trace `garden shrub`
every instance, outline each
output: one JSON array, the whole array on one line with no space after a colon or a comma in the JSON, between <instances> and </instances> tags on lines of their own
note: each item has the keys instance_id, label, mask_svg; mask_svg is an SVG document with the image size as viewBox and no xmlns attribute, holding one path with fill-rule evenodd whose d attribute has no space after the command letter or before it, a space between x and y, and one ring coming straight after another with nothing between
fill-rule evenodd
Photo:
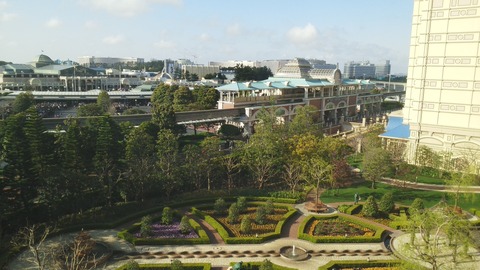
<instances>
[{"instance_id":1,"label":"garden shrub","mask_svg":"<svg viewBox=\"0 0 480 270\"><path fill-rule=\"evenodd\" d=\"M361 204L351 205L346 211L346 214L352 215L357 214L359 214L361 211L363 207L363 205Z\"/></svg>"},{"instance_id":2,"label":"garden shrub","mask_svg":"<svg viewBox=\"0 0 480 270\"><path fill-rule=\"evenodd\" d=\"M250 218L248 216L244 216L241 222L240 232L247 234L251 232L251 228L252 226Z\"/></svg>"},{"instance_id":3,"label":"garden shrub","mask_svg":"<svg viewBox=\"0 0 480 270\"><path fill-rule=\"evenodd\" d=\"M411 214L415 213L416 212L420 212L424 210L425 208L424 202L423 199L419 198L416 198L412 203L409 209L408 208L408 213Z\"/></svg>"},{"instance_id":4,"label":"garden shrub","mask_svg":"<svg viewBox=\"0 0 480 270\"><path fill-rule=\"evenodd\" d=\"M267 200L264 209L265 207L266 214L272 214L274 211L274 205L272 200L270 199L268 200Z\"/></svg>"},{"instance_id":5,"label":"garden shrub","mask_svg":"<svg viewBox=\"0 0 480 270\"><path fill-rule=\"evenodd\" d=\"M142 237L147 237L152 235L152 220L151 216L146 216L142 218L141 223L140 229L140 233Z\"/></svg>"},{"instance_id":6,"label":"garden shrub","mask_svg":"<svg viewBox=\"0 0 480 270\"><path fill-rule=\"evenodd\" d=\"M132 260L128 261L126 265L124 267L125 270L140 270L140 266L139 265L136 261Z\"/></svg>"},{"instance_id":7,"label":"garden shrub","mask_svg":"<svg viewBox=\"0 0 480 270\"><path fill-rule=\"evenodd\" d=\"M228 213L229 211L227 219L229 223L234 224L236 223L239 217L240 212L237 203L232 203L230 207L229 208Z\"/></svg>"},{"instance_id":8,"label":"garden shrub","mask_svg":"<svg viewBox=\"0 0 480 270\"><path fill-rule=\"evenodd\" d=\"M171 261L171 270L184 270L184 267L181 261L177 259L175 259Z\"/></svg>"},{"instance_id":9,"label":"garden shrub","mask_svg":"<svg viewBox=\"0 0 480 270\"><path fill-rule=\"evenodd\" d=\"M227 209L227 205L224 199L222 198L218 198L215 202L214 206L214 210L216 214L221 214L225 213Z\"/></svg>"},{"instance_id":10,"label":"garden shrub","mask_svg":"<svg viewBox=\"0 0 480 270\"><path fill-rule=\"evenodd\" d=\"M338 206L337 210L342 213L346 213L347 211L351 206L352 205L348 205L344 204L339 206Z\"/></svg>"},{"instance_id":11,"label":"garden shrub","mask_svg":"<svg viewBox=\"0 0 480 270\"><path fill-rule=\"evenodd\" d=\"M274 266L273 266L272 262L271 262L267 259L265 259L262 263L259 268L259 270L274 270Z\"/></svg>"},{"instance_id":12,"label":"garden shrub","mask_svg":"<svg viewBox=\"0 0 480 270\"><path fill-rule=\"evenodd\" d=\"M162 224L168 225L172 223L173 221L173 212L170 207L164 207L162 213Z\"/></svg>"},{"instance_id":13,"label":"garden shrub","mask_svg":"<svg viewBox=\"0 0 480 270\"><path fill-rule=\"evenodd\" d=\"M367 217L377 217L379 212L378 211L378 206L376 201L374 197L373 196L369 196L364 204L362 208L361 214Z\"/></svg>"},{"instance_id":14,"label":"garden shrub","mask_svg":"<svg viewBox=\"0 0 480 270\"><path fill-rule=\"evenodd\" d=\"M191 225L190 226L189 218L187 216L183 216L179 225L179 230L180 228L181 233L186 234L190 232L193 229Z\"/></svg>"},{"instance_id":15,"label":"garden shrub","mask_svg":"<svg viewBox=\"0 0 480 270\"><path fill-rule=\"evenodd\" d=\"M246 197L239 197L237 200L237 204L236 202L239 212L240 213L244 213L247 209L247 204Z\"/></svg>"},{"instance_id":16,"label":"garden shrub","mask_svg":"<svg viewBox=\"0 0 480 270\"><path fill-rule=\"evenodd\" d=\"M393 193L389 192L384 194L379 202L378 207L379 210L384 213L387 214L393 211L395 207L395 204L393 198Z\"/></svg>"},{"instance_id":17,"label":"garden shrub","mask_svg":"<svg viewBox=\"0 0 480 270\"><path fill-rule=\"evenodd\" d=\"M255 216L255 222L258 224L263 225L265 223L266 219L267 212L265 207L263 206L261 206L257 208Z\"/></svg>"}]
</instances>

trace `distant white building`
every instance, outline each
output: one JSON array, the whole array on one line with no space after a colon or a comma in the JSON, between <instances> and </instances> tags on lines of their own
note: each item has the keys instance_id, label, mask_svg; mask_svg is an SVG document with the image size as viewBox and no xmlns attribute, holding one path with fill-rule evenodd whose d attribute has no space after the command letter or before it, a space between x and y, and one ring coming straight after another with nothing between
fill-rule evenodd
<instances>
[{"instance_id":1,"label":"distant white building","mask_svg":"<svg viewBox=\"0 0 480 270\"><path fill-rule=\"evenodd\" d=\"M450 1L432 0L414 1L407 86L405 104L403 111L403 125L399 125L397 130L402 132L388 132L381 135L386 138L399 139L407 142L407 159L413 161L419 146L426 146L436 151L443 151L450 152L457 156L462 155L466 152L480 154L480 60L479 56L480 40L480 0L454 0Z\"/></svg>"},{"instance_id":2,"label":"distant white building","mask_svg":"<svg viewBox=\"0 0 480 270\"><path fill-rule=\"evenodd\" d=\"M95 67L102 66L106 67L111 66L117 64L134 65L143 64L144 62L144 58L124 57L103 57L87 56L83 56L78 58L78 63L83 66L88 67Z\"/></svg>"},{"instance_id":3,"label":"distant white building","mask_svg":"<svg viewBox=\"0 0 480 270\"><path fill-rule=\"evenodd\" d=\"M389 75L391 70L390 60L386 60L384 63L378 64L374 64L367 61L362 61L358 62L352 61L344 64L344 74L346 78L356 79L360 79L383 78Z\"/></svg>"}]
</instances>

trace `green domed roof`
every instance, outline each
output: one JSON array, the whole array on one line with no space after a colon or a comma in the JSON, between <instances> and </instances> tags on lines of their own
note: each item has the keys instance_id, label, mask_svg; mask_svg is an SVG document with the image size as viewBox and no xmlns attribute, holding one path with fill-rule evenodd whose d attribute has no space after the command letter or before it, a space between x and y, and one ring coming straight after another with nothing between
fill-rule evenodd
<instances>
[{"instance_id":1,"label":"green domed roof","mask_svg":"<svg viewBox=\"0 0 480 270\"><path fill-rule=\"evenodd\" d=\"M39 67L49 65L54 64L54 62L49 56L42 54L40 54L33 59L32 63L35 67Z\"/></svg>"}]
</instances>

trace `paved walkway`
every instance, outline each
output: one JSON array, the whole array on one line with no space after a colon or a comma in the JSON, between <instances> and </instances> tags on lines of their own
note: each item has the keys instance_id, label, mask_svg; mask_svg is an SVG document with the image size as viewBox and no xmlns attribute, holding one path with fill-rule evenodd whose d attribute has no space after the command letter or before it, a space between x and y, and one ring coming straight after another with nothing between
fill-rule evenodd
<instances>
[{"instance_id":1,"label":"paved walkway","mask_svg":"<svg viewBox=\"0 0 480 270\"><path fill-rule=\"evenodd\" d=\"M390 185L413 189L426 190L444 192L456 192L455 188L454 186L442 185L430 184L410 182L408 181L390 178L384 178L378 182ZM462 193L480 193L480 186L465 186L458 189Z\"/></svg>"}]
</instances>

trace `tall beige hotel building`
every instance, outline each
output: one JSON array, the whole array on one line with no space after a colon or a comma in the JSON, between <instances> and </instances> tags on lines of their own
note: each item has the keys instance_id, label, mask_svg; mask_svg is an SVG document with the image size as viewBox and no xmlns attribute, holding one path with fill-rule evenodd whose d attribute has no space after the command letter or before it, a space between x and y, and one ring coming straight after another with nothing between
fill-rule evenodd
<instances>
[{"instance_id":1,"label":"tall beige hotel building","mask_svg":"<svg viewBox=\"0 0 480 270\"><path fill-rule=\"evenodd\" d=\"M454 156L466 151L474 150L480 153L480 7L479 0L414 0L414 6L410 47L407 88L403 116L403 124L409 126L408 146L407 155L410 159L414 157L418 146L425 145L437 151L444 151L453 152Z\"/></svg>"}]
</instances>

